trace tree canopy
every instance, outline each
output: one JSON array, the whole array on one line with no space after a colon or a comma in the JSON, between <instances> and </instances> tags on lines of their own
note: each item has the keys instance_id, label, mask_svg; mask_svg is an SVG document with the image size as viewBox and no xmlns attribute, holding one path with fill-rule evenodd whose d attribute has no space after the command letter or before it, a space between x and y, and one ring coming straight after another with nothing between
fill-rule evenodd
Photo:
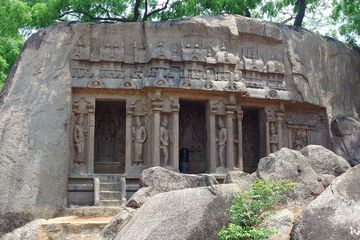
<instances>
[{"instance_id":1,"label":"tree canopy","mask_svg":"<svg viewBox=\"0 0 360 240\"><path fill-rule=\"evenodd\" d=\"M235 14L263 19L301 27L307 27L316 32L319 26L327 25L329 34L336 36L340 33L350 44L359 44L360 28L360 0L270 0L266 1L262 0L0 0L0 90L7 75L19 52L24 40L29 33L47 26L53 23L68 21L91 22L137 22L172 19L188 16L205 15ZM324 12L330 13L325 17Z\"/></svg>"}]
</instances>

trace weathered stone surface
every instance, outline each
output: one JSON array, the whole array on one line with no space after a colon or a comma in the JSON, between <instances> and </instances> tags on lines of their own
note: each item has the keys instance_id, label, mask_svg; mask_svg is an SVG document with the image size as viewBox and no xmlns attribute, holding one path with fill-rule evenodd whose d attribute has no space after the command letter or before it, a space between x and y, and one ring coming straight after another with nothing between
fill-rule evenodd
<instances>
[{"instance_id":1,"label":"weathered stone surface","mask_svg":"<svg viewBox=\"0 0 360 240\"><path fill-rule=\"evenodd\" d=\"M320 177L322 183L325 188L329 186L331 183L336 177L336 176L328 174L322 174Z\"/></svg>"},{"instance_id":2,"label":"weathered stone surface","mask_svg":"<svg viewBox=\"0 0 360 240\"><path fill-rule=\"evenodd\" d=\"M69 142L68 132L71 109L71 78L70 71L66 63L69 52L74 45L71 37L76 37L78 33L71 32L69 25L53 25L33 35L28 39L20 56L12 69L0 98L0 173L1 179L0 190L1 194L0 201L0 219L5 220L11 213L31 216L29 220L37 218L50 217L65 204L67 176L68 172Z\"/></svg>"},{"instance_id":3,"label":"weathered stone surface","mask_svg":"<svg viewBox=\"0 0 360 240\"><path fill-rule=\"evenodd\" d=\"M228 209L234 196L239 188L236 184L226 184L207 187L186 189L158 194L150 199L138 210L130 221L117 235L116 240L134 240L132 239L142 240L146 239L151 240L161 240L165 239L169 240L180 239L217 239L217 233L219 229L229 221L228 214Z\"/></svg>"},{"instance_id":4,"label":"weathered stone surface","mask_svg":"<svg viewBox=\"0 0 360 240\"><path fill-rule=\"evenodd\" d=\"M306 240L310 239L315 240L336 240L341 239L352 240L359 239L360 233L360 188L358 187L360 180L360 166L356 166L342 175L336 178L328 188L305 208L293 231L292 236L292 240Z\"/></svg>"},{"instance_id":5,"label":"weathered stone surface","mask_svg":"<svg viewBox=\"0 0 360 240\"><path fill-rule=\"evenodd\" d=\"M115 238L121 230L129 221L133 216L135 212L136 211L130 208L127 208L123 210L112 219L110 223L107 224L101 232L100 236L104 239L109 240L111 240Z\"/></svg>"},{"instance_id":6,"label":"weathered stone surface","mask_svg":"<svg viewBox=\"0 0 360 240\"><path fill-rule=\"evenodd\" d=\"M360 163L360 121L354 117L346 116L340 116L335 116L331 123L331 129L333 136L333 141L335 146L334 151L339 155L343 157L353 166L354 166Z\"/></svg>"},{"instance_id":7,"label":"weathered stone surface","mask_svg":"<svg viewBox=\"0 0 360 240\"><path fill-rule=\"evenodd\" d=\"M244 189L248 189L251 188L252 183L255 179L256 177L247 173L240 171L229 171L226 175L224 181L224 183L233 183L238 185L242 188Z\"/></svg>"},{"instance_id":8,"label":"weathered stone surface","mask_svg":"<svg viewBox=\"0 0 360 240\"><path fill-rule=\"evenodd\" d=\"M309 145L299 151L310 161L311 166L317 174L328 174L338 176L343 173L351 167L345 159L329 150L321 146L317 145Z\"/></svg>"},{"instance_id":9,"label":"weathered stone surface","mask_svg":"<svg viewBox=\"0 0 360 240\"><path fill-rule=\"evenodd\" d=\"M133 194L127 202L126 205L127 207L138 208L145 203L146 200L150 197L156 194L156 191L154 190L150 187L143 187L141 188Z\"/></svg>"},{"instance_id":10,"label":"weathered stone surface","mask_svg":"<svg viewBox=\"0 0 360 240\"><path fill-rule=\"evenodd\" d=\"M126 209L125 207L109 207L89 206L83 206L81 207L77 206L74 206L66 208L60 210L56 215L57 217L68 216L89 217L100 217L115 216Z\"/></svg>"},{"instance_id":11,"label":"weathered stone surface","mask_svg":"<svg viewBox=\"0 0 360 240\"><path fill-rule=\"evenodd\" d=\"M159 193L188 188L194 188L199 187L212 186L218 184L218 183L215 177L210 175L202 174L194 175L196 174L185 174L179 173L160 167L154 167L146 169L142 172L141 184L143 187L133 194L131 198L128 201L126 205L128 207L138 208L150 197L155 195L155 194Z\"/></svg>"},{"instance_id":12,"label":"weathered stone surface","mask_svg":"<svg viewBox=\"0 0 360 240\"><path fill-rule=\"evenodd\" d=\"M215 177L209 175L205 175L197 174L199 175L191 174L185 174L179 173L160 167L153 167L147 169L142 172L142 184L149 187L158 192L164 192L182 189L189 188L202 187L214 185L218 184L218 183Z\"/></svg>"},{"instance_id":13,"label":"weathered stone surface","mask_svg":"<svg viewBox=\"0 0 360 240\"><path fill-rule=\"evenodd\" d=\"M28 223L20 228L15 229L15 230L4 235L1 239L2 240L36 240L43 239L43 233L41 230L41 224L42 224L47 221L44 219L38 219Z\"/></svg>"},{"instance_id":14,"label":"weathered stone surface","mask_svg":"<svg viewBox=\"0 0 360 240\"><path fill-rule=\"evenodd\" d=\"M293 212L288 209L282 209L277 211L264 220L264 222L260 224L261 229L262 228L271 229L276 231L276 233L269 238L267 239L272 240L290 240L291 231L294 223L294 216Z\"/></svg>"},{"instance_id":15,"label":"weathered stone surface","mask_svg":"<svg viewBox=\"0 0 360 240\"><path fill-rule=\"evenodd\" d=\"M257 172L257 176L262 179L277 181L284 179L289 179L296 183L295 191L288 196L292 199L301 201L305 200L305 202L313 199L315 194L316 195L320 194L324 188L322 184L318 180L318 176L312 167L308 159L302 155L299 151L291 150L286 148L282 148L282 149L265 157L260 159Z\"/></svg>"}]
</instances>

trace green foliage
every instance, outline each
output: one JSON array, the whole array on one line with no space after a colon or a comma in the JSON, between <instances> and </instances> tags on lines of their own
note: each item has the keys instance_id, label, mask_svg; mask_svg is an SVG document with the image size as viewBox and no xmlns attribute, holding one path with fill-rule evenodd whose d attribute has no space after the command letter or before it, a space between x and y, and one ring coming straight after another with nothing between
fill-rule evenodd
<instances>
[{"instance_id":1,"label":"green foliage","mask_svg":"<svg viewBox=\"0 0 360 240\"><path fill-rule=\"evenodd\" d=\"M222 240L254 239L265 239L275 233L274 229L259 228L259 225L263 220L271 211L280 198L285 192L292 191L296 187L294 183L288 180L283 180L276 182L271 182L260 180L255 180L250 191L240 193L235 198L233 204L229 210L230 216L230 223L227 227L223 227L218 234L219 238Z\"/></svg>"},{"instance_id":2,"label":"green foliage","mask_svg":"<svg viewBox=\"0 0 360 240\"><path fill-rule=\"evenodd\" d=\"M333 11L332 15L333 19L340 23L341 23L340 29L340 33L345 36L348 42L352 44L359 43L360 39L359 40L360 32L360 0L333 0Z\"/></svg>"},{"instance_id":3,"label":"green foliage","mask_svg":"<svg viewBox=\"0 0 360 240\"><path fill-rule=\"evenodd\" d=\"M0 92L3 87L3 85L8 73L18 54L23 43L23 37L20 33L19 30L26 27L31 21L31 15L29 12L29 8L25 2L18 0L0 0Z\"/></svg>"}]
</instances>

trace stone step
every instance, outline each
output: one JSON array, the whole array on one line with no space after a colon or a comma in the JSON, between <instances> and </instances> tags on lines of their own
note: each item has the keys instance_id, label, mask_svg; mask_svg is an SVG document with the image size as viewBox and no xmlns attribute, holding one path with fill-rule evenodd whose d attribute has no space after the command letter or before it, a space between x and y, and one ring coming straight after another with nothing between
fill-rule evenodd
<instances>
[{"instance_id":1,"label":"stone step","mask_svg":"<svg viewBox=\"0 0 360 240\"><path fill-rule=\"evenodd\" d=\"M125 208L117 206L114 207L110 206L111 207L95 206L74 206L72 207L64 208L59 211L56 216L57 217L74 216L87 218L94 217L100 217L115 216Z\"/></svg>"},{"instance_id":2,"label":"stone step","mask_svg":"<svg viewBox=\"0 0 360 240\"><path fill-rule=\"evenodd\" d=\"M114 207L118 206L121 206L127 202L120 200L99 200L98 202L98 206L116 206Z\"/></svg>"},{"instance_id":3,"label":"stone step","mask_svg":"<svg viewBox=\"0 0 360 240\"><path fill-rule=\"evenodd\" d=\"M99 178L100 182L116 182L121 183L121 180L126 177L120 175L97 175L99 176L95 176Z\"/></svg>"},{"instance_id":4,"label":"stone step","mask_svg":"<svg viewBox=\"0 0 360 240\"><path fill-rule=\"evenodd\" d=\"M121 191L100 191L99 194L100 200L122 200L122 198L124 198Z\"/></svg>"},{"instance_id":5,"label":"stone step","mask_svg":"<svg viewBox=\"0 0 360 240\"><path fill-rule=\"evenodd\" d=\"M122 187L121 189L121 184L118 182L100 182L100 191L121 191Z\"/></svg>"},{"instance_id":6,"label":"stone step","mask_svg":"<svg viewBox=\"0 0 360 240\"><path fill-rule=\"evenodd\" d=\"M72 239L91 240L95 240L100 238L100 233L103 228L112 220L112 216L106 217L86 217L70 216L66 216L47 220L41 227L45 239L74 240Z\"/></svg>"}]
</instances>

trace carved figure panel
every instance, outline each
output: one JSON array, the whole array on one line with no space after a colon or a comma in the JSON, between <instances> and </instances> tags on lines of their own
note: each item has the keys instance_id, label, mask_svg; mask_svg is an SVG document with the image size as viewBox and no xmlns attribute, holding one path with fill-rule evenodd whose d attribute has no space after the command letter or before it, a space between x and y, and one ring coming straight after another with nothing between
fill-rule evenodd
<instances>
[{"instance_id":1,"label":"carved figure panel","mask_svg":"<svg viewBox=\"0 0 360 240\"><path fill-rule=\"evenodd\" d=\"M222 168L226 168L226 156L227 136L227 130L224 121L224 117L222 116L218 116L217 119L217 123L218 129L217 134L217 138L218 156L218 163L217 167Z\"/></svg>"},{"instance_id":2,"label":"carved figure panel","mask_svg":"<svg viewBox=\"0 0 360 240\"><path fill-rule=\"evenodd\" d=\"M160 160L163 165L167 166L171 165L171 161L170 152L171 152L170 145L171 145L168 120L169 116L166 114L163 115L160 126Z\"/></svg>"},{"instance_id":3,"label":"carved figure panel","mask_svg":"<svg viewBox=\"0 0 360 240\"><path fill-rule=\"evenodd\" d=\"M144 149L145 143L147 139L147 132L146 128L143 123L142 117L140 116L136 116L135 119L135 125L132 129L133 138L134 144L134 165L141 166L144 164Z\"/></svg>"},{"instance_id":4,"label":"carved figure panel","mask_svg":"<svg viewBox=\"0 0 360 240\"><path fill-rule=\"evenodd\" d=\"M326 143L323 139L327 136L324 136L326 129L325 131L326 126L322 122L322 115L315 113L302 113L288 112L286 116L285 120L288 131L288 142L289 148L296 149L294 150L299 150L309 144L315 144L326 145Z\"/></svg>"},{"instance_id":5,"label":"carved figure panel","mask_svg":"<svg viewBox=\"0 0 360 240\"><path fill-rule=\"evenodd\" d=\"M77 164L84 164L87 162L86 153L88 148L87 144L88 138L89 124L89 113L93 113L93 106L87 101L83 97L79 100L73 103L73 107L74 123L75 121L73 132L73 138L75 150L75 155L74 162Z\"/></svg>"}]
</instances>

